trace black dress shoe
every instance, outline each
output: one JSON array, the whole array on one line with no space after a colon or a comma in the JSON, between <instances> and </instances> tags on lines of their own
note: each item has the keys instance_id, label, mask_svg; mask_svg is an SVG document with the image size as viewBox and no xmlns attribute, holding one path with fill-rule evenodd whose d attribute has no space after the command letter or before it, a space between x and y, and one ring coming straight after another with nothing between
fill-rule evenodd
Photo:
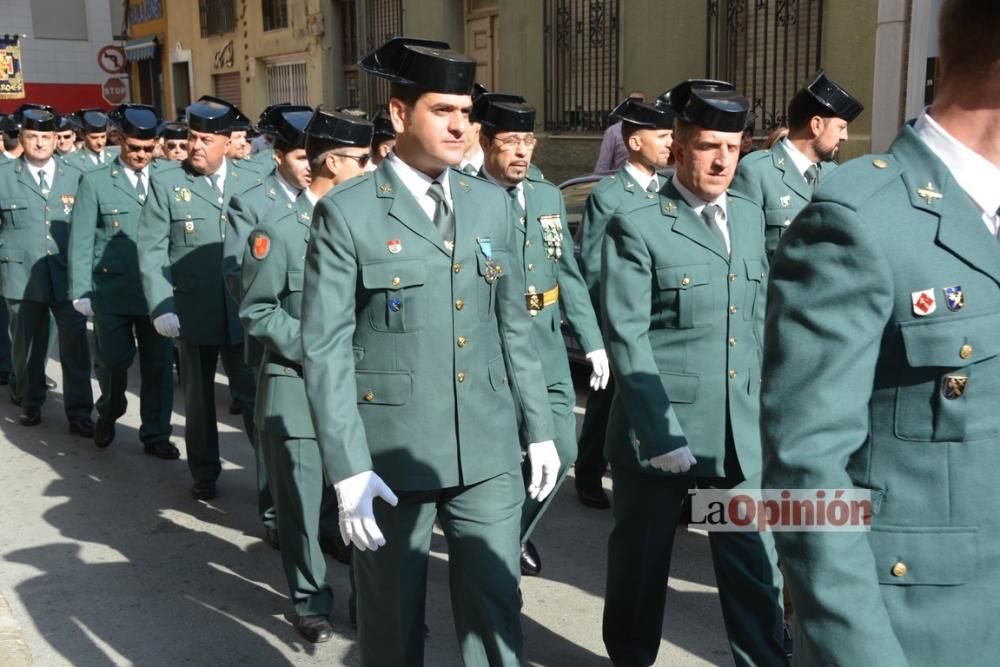
<instances>
[{"instance_id":1,"label":"black dress shoe","mask_svg":"<svg viewBox=\"0 0 1000 667\"><path fill-rule=\"evenodd\" d=\"M23 409L19 419L21 425L30 427L39 425L41 422L41 417L40 408L34 407L27 407Z\"/></svg>"},{"instance_id":2,"label":"black dress shoe","mask_svg":"<svg viewBox=\"0 0 1000 667\"><path fill-rule=\"evenodd\" d=\"M216 485L214 481L195 481L192 488L192 494L195 499L200 500L210 500L217 496Z\"/></svg>"},{"instance_id":3,"label":"black dress shoe","mask_svg":"<svg viewBox=\"0 0 1000 667\"><path fill-rule=\"evenodd\" d=\"M179 458L180 453L176 446L169 442L144 443L144 453L165 460L173 460ZM213 487L214 490L214 482Z\"/></svg>"},{"instance_id":4,"label":"black dress shoe","mask_svg":"<svg viewBox=\"0 0 1000 667\"><path fill-rule=\"evenodd\" d=\"M318 615L302 616L293 613L288 615L288 619L292 624L295 629L303 638L312 643L320 643L328 641L333 638L333 628L327 617Z\"/></svg>"},{"instance_id":5,"label":"black dress shoe","mask_svg":"<svg viewBox=\"0 0 1000 667\"><path fill-rule=\"evenodd\" d=\"M599 487L595 488L587 488L581 485L575 487L579 499L582 504L588 507L596 509L606 509L610 508L610 501L606 492L603 488Z\"/></svg>"},{"instance_id":6,"label":"black dress shoe","mask_svg":"<svg viewBox=\"0 0 1000 667\"><path fill-rule=\"evenodd\" d=\"M535 576L539 574L542 568L540 557L535 547L532 542L529 540L521 545L520 560L520 569L523 576Z\"/></svg>"},{"instance_id":7,"label":"black dress shoe","mask_svg":"<svg viewBox=\"0 0 1000 667\"><path fill-rule=\"evenodd\" d=\"M320 536L319 541L320 547L323 552L331 556L336 560L344 564L350 564L352 551L350 546L344 544L342 539L338 536L331 538Z\"/></svg>"},{"instance_id":8,"label":"black dress shoe","mask_svg":"<svg viewBox=\"0 0 1000 667\"><path fill-rule=\"evenodd\" d=\"M94 431L94 439L95 445L99 448L106 448L111 444L115 436L115 423L111 420L98 419Z\"/></svg>"},{"instance_id":9,"label":"black dress shoe","mask_svg":"<svg viewBox=\"0 0 1000 667\"><path fill-rule=\"evenodd\" d=\"M263 541L276 550L280 550L280 541L278 532L275 527L267 526L265 524L264 530Z\"/></svg>"},{"instance_id":10,"label":"black dress shoe","mask_svg":"<svg viewBox=\"0 0 1000 667\"><path fill-rule=\"evenodd\" d=\"M229 409L229 414L234 415L238 415L242 414L242 409L240 403L235 399L233 399L230 404Z\"/></svg>"},{"instance_id":11,"label":"black dress shoe","mask_svg":"<svg viewBox=\"0 0 1000 667\"><path fill-rule=\"evenodd\" d=\"M95 435L95 423L88 417L71 417L69 420L69 430L70 432L86 438L93 438Z\"/></svg>"}]
</instances>

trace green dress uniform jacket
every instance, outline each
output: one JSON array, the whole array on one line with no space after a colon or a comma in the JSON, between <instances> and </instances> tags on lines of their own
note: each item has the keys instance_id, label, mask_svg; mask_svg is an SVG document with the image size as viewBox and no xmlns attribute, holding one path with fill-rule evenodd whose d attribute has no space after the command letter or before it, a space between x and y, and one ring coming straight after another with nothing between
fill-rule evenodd
<instances>
[{"instance_id":1,"label":"green dress uniform jacket","mask_svg":"<svg viewBox=\"0 0 1000 667\"><path fill-rule=\"evenodd\" d=\"M61 157L64 163L77 169L84 173L106 167L116 160L118 153L110 150L108 148L102 149L103 163L96 163L93 158L94 153L85 148L81 148L62 156Z\"/></svg>"},{"instance_id":2,"label":"green dress uniform jacket","mask_svg":"<svg viewBox=\"0 0 1000 667\"><path fill-rule=\"evenodd\" d=\"M503 191L476 178L461 178L452 171L450 184L457 220L454 258L445 248L437 231L387 163L321 198L314 212L313 238L306 262L303 329L307 391L328 477L333 483L372 468L394 490L429 490L472 484L510 470L520 464L513 389L520 395L519 409L527 443L553 438L543 375L531 342L531 323L519 278L521 242L511 224L510 206ZM494 264L500 275L491 276Z\"/></svg>"},{"instance_id":3,"label":"green dress uniform jacket","mask_svg":"<svg viewBox=\"0 0 1000 667\"><path fill-rule=\"evenodd\" d=\"M731 188L748 197L764 210L766 225L766 245L769 258L774 252L781 236L792 223L795 217L809 202L812 196L812 189L782 144L778 142L770 149L751 152L739 162ZM819 182L825 180L837 165L834 161L818 163Z\"/></svg>"},{"instance_id":4,"label":"green dress uniform jacket","mask_svg":"<svg viewBox=\"0 0 1000 667\"><path fill-rule=\"evenodd\" d=\"M92 300L96 346L95 374L102 389L97 405L99 416L104 419L116 419L125 413L128 371L139 349L141 374L140 401L140 440L146 444L168 441L172 429L170 419L173 405L172 368L172 342L157 333L148 315L149 311L142 289L138 260L137 237L140 217L147 196L138 194L120 161L116 159L110 164L86 173L82 179L74 208L69 240L69 294L71 299L87 298Z\"/></svg>"},{"instance_id":5,"label":"green dress uniform jacket","mask_svg":"<svg viewBox=\"0 0 1000 667\"><path fill-rule=\"evenodd\" d=\"M780 532L775 535L796 608L795 656L806 664L853 665L995 665L1000 642L994 613L1000 592L1000 518L996 511L996 472L1000 466L1000 337L1000 247L983 222L981 214L945 166L909 126L904 126L887 155L862 157L841 166L820 188L785 236L775 256L768 301L762 406L766 488L867 489L871 491L871 532Z\"/></svg>"},{"instance_id":6,"label":"green dress uniform jacket","mask_svg":"<svg viewBox=\"0 0 1000 667\"><path fill-rule=\"evenodd\" d=\"M46 393L44 369L48 345L35 340L48 337L49 309L55 317L59 333L60 356L64 379L64 394L67 416L89 417L94 404L90 384L90 357L86 334L86 319L74 310L69 302L67 264L69 228L82 172L55 159L55 173L47 196L42 193L22 156L0 167L0 289L8 303L11 319L12 356L16 381L15 394L24 407L38 407L44 402Z\"/></svg>"},{"instance_id":7,"label":"green dress uniform jacket","mask_svg":"<svg viewBox=\"0 0 1000 667\"><path fill-rule=\"evenodd\" d=\"M228 225L225 204L232 196L244 193L262 181L257 174L240 171L232 162L228 162L225 190L221 195L210 186L205 176L193 171L186 161L174 168L159 170L151 180L150 192L139 225L139 261L143 288L152 318L168 312L177 313L181 323L180 340L203 345L242 344L243 331L238 318L238 306L223 287L223 247Z\"/></svg>"},{"instance_id":8,"label":"green dress uniform jacket","mask_svg":"<svg viewBox=\"0 0 1000 667\"><path fill-rule=\"evenodd\" d=\"M764 221L760 208L731 189L726 200L731 254L670 182L651 201L644 196L611 216L605 240L601 292L607 348L616 383L607 430L606 454L613 470L615 525L609 540L607 585L604 614L604 643L615 665L653 665L660 642L673 540L682 505L691 487L757 488L761 466L758 408L765 278ZM782 647L781 579L770 533L712 532L709 537L731 652L737 665L782 665L787 662ZM672 474L650 467L649 459L687 445L698 462L688 473Z\"/></svg>"},{"instance_id":9,"label":"green dress uniform jacket","mask_svg":"<svg viewBox=\"0 0 1000 667\"><path fill-rule=\"evenodd\" d=\"M284 207L272 207L250 235L242 263L243 295L240 312L247 334L262 348L262 358L257 370L257 399L254 412L258 446L266 462L271 494L280 519L278 526L282 561L296 612L302 616L331 614L334 594L325 582L326 566L319 542L321 532L339 540L335 494L325 486L321 456L312 425L302 372L301 311L304 266L313 206L303 195L290 210Z\"/></svg>"},{"instance_id":10,"label":"green dress uniform jacket","mask_svg":"<svg viewBox=\"0 0 1000 667\"><path fill-rule=\"evenodd\" d=\"M521 288L533 323L531 338L541 363L556 433L555 442L560 461L560 481L576 458L576 419L573 412L576 402L576 396L561 328L561 314L565 318L585 353L604 348L599 326L575 256L572 238L562 230L567 218L563 197L557 187L541 178L536 178L530 172L522 185L526 209L523 216L515 215L515 225L520 247L522 274ZM526 498L522 519L522 541L527 540L533 528L555 495L555 490L543 503ZM545 295L557 292L559 301L545 307ZM530 470L526 460L524 475L530 482ZM539 303L528 303L535 294ZM519 203L514 209L519 212Z\"/></svg>"}]
</instances>

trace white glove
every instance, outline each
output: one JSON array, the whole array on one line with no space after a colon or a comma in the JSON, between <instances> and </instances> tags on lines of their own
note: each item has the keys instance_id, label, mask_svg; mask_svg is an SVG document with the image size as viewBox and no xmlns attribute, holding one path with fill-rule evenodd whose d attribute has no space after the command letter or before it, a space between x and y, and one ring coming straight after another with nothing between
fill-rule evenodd
<instances>
[{"instance_id":1,"label":"white glove","mask_svg":"<svg viewBox=\"0 0 1000 667\"><path fill-rule=\"evenodd\" d=\"M591 388L595 390L602 390L606 388L611 376L610 368L608 358L604 349L597 349L586 355L592 366L592 372L589 383Z\"/></svg>"},{"instance_id":2,"label":"white glove","mask_svg":"<svg viewBox=\"0 0 1000 667\"><path fill-rule=\"evenodd\" d=\"M535 500L542 501L552 492L558 479L560 462L553 440L528 444L528 456L531 468L531 479L528 489L529 497Z\"/></svg>"},{"instance_id":3,"label":"white glove","mask_svg":"<svg viewBox=\"0 0 1000 667\"><path fill-rule=\"evenodd\" d=\"M91 299L87 298L81 298L72 300L72 305L75 310L86 317L93 317L94 313L92 306Z\"/></svg>"},{"instance_id":4,"label":"white glove","mask_svg":"<svg viewBox=\"0 0 1000 667\"><path fill-rule=\"evenodd\" d=\"M688 446L684 446L667 453L653 457L649 461L650 465L664 472L678 473L687 472L697 462Z\"/></svg>"},{"instance_id":5,"label":"white glove","mask_svg":"<svg viewBox=\"0 0 1000 667\"><path fill-rule=\"evenodd\" d=\"M375 550L385 544L385 539L375 521L373 510L373 501L375 497L380 497L394 507L398 501L397 497L376 473L370 470L345 479L333 485L337 496L339 512L339 525L343 542L348 545L352 544L360 550Z\"/></svg>"},{"instance_id":6,"label":"white glove","mask_svg":"<svg viewBox=\"0 0 1000 667\"><path fill-rule=\"evenodd\" d=\"M176 338L180 332L180 323L176 313L164 313L153 320L155 330L162 336L170 338Z\"/></svg>"}]
</instances>

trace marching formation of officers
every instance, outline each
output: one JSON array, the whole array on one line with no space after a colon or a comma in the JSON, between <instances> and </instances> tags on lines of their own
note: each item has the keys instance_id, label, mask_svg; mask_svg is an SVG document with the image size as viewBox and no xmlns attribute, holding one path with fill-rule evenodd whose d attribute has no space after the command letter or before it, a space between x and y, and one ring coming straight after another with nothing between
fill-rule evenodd
<instances>
[{"instance_id":1,"label":"marching formation of officers","mask_svg":"<svg viewBox=\"0 0 1000 667\"><path fill-rule=\"evenodd\" d=\"M0 167L0 282L11 341L0 349L0 373L27 427L40 423L52 322L57 329L69 429L107 448L126 409L127 370L139 353L141 440L147 453L167 460L180 456L170 439L175 347L185 403L185 445L195 499L213 499L220 470L213 378L220 359L256 455L259 511L267 541L280 549L299 634L315 643L331 639L332 592L326 581L324 551L351 565L351 610L365 665L422 665L428 551L435 522L447 537L454 619L465 664L517 665L522 653L519 577L542 569L530 536L577 454L573 385L559 325L564 317L592 365L591 392L576 471L577 492L588 506L608 506L600 480L610 462L614 492L603 629L605 646L614 665L652 665L659 649L674 533L691 489L868 489L874 498L870 532L710 532L709 540L732 657L739 665L783 665L788 661L783 631L783 572L795 607L795 659L803 664L989 664L1000 642L988 612L1000 589L1000 524L988 504L998 457L1000 227L1000 92L997 6L977 0L946 0L939 29L944 76L935 103L903 128L889 152L836 166L832 160L863 105L822 72L794 96L787 110L788 136L738 162L750 104L727 82L695 79L678 84L649 103L630 96L614 111L628 158L596 186L586 205L578 264L560 192L532 165L535 111L519 96L474 89L475 61L439 42L394 37L358 64L363 71L390 81L389 105L370 122L362 114L279 103L262 112L256 152L250 158L246 116L226 101L204 96L186 110L186 125L163 122L151 107L131 104L61 119L51 108L29 104L3 122L5 162ZM93 423L86 318L94 322L97 422ZM105 146L108 123L120 135L116 152ZM993 50L963 48L976 35Z\"/></svg>"}]
</instances>

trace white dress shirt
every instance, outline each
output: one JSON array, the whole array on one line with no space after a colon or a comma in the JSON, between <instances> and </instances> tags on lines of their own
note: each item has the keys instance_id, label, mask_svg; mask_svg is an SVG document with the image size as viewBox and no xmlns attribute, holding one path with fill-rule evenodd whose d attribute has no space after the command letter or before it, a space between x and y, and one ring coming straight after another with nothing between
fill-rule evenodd
<instances>
[{"instance_id":1,"label":"white dress shirt","mask_svg":"<svg viewBox=\"0 0 1000 667\"><path fill-rule=\"evenodd\" d=\"M225 185L228 168L228 160L224 158L219 169L215 173L218 177L218 189L221 193L225 191ZM205 177L209 187L213 187L212 180L207 173L204 177Z\"/></svg>"},{"instance_id":2,"label":"white dress shirt","mask_svg":"<svg viewBox=\"0 0 1000 667\"><path fill-rule=\"evenodd\" d=\"M477 174L482 170L485 158L485 154L481 147L480 147L477 153L473 155L471 159L467 159L463 158L458 168L465 173L467 165L471 165Z\"/></svg>"},{"instance_id":3,"label":"white dress shirt","mask_svg":"<svg viewBox=\"0 0 1000 667\"><path fill-rule=\"evenodd\" d=\"M502 183L495 178L485 169L483 172L488 180L494 183L506 191L508 191L509 187L513 187L516 189L517 199L523 211L526 211L526 202L524 192L523 181L514 186L508 186Z\"/></svg>"},{"instance_id":4,"label":"white dress shirt","mask_svg":"<svg viewBox=\"0 0 1000 667\"><path fill-rule=\"evenodd\" d=\"M626 162L624 167L626 172L632 177L642 190L647 190L650 182L656 179L658 185L657 190L662 186L658 176L655 171L650 175L643 172L630 162Z\"/></svg>"},{"instance_id":5,"label":"white dress shirt","mask_svg":"<svg viewBox=\"0 0 1000 667\"><path fill-rule=\"evenodd\" d=\"M50 158L45 165L39 168L33 165L29 162L25 160L29 173L34 179L37 185L38 181L38 171L44 171L47 183L50 189L54 182L56 163L54 159Z\"/></svg>"},{"instance_id":6,"label":"white dress shirt","mask_svg":"<svg viewBox=\"0 0 1000 667\"><path fill-rule=\"evenodd\" d=\"M786 137L781 140L782 146L788 154L799 173L805 178L805 172L812 166L817 165L800 151Z\"/></svg>"},{"instance_id":7,"label":"white dress shirt","mask_svg":"<svg viewBox=\"0 0 1000 667\"><path fill-rule=\"evenodd\" d=\"M433 223L437 203L427 192L432 183L436 180L442 184L445 198L450 210L454 210L448 177L450 169L446 168L435 180L425 174L411 167L398 157L394 151L390 151L386 160L407 189L411 192L420 207Z\"/></svg>"},{"instance_id":8,"label":"white dress shirt","mask_svg":"<svg viewBox=\"0 0 1000 667\"><path fill-rule=\"evenodd\" d=\"M707 201L701 198L683 185L675 174L672 179L672 183L688 204L700 218L702 212L706 205L713 204L720 207L716 217L716 221L724 237L727 252L731 252L731 247L730 234L728 226L728 217L726 203L727 196L725 192L712 201Z\"/></svg>"},{"instance_id":9,"label":"white dress shirt","mask_svg":"<svg viewBox=\"0 0 1000 667\"><path fill-rule=\"evenodd\" d=\"M275 170L274 174L284 194L288 197L289 201L294 202L298 197L301 190L295 188L285 180L277 170Z\"/></svg>"},{"instance_id":10,"label":"white dress shirt","mask_svg":"<svg viewBox=\"0 0 1000 667\"><path fill-rule=\"evenodd\" d=\"M148 193L149 189L149 167L148 165L138 172L137 172L123 163L119 160L122 168L131 185L135 188L137 180L141 177L144 191Z\"/></svg>"},{"instance_id":11,"label":"white dress shirt","mask_svg":"<svg viewBox=\"0 0 1000 667\"><path fill-rule=\"evenodd\" d=\"M913 128L918 137L928 146L945 165L955 180L981 212L983 222L995 238L1000 228L1000 217L997 212L1000 207L1000 168L953 137L930 116L925 108L918 117Z\"/></svg>"}]
</instances>

